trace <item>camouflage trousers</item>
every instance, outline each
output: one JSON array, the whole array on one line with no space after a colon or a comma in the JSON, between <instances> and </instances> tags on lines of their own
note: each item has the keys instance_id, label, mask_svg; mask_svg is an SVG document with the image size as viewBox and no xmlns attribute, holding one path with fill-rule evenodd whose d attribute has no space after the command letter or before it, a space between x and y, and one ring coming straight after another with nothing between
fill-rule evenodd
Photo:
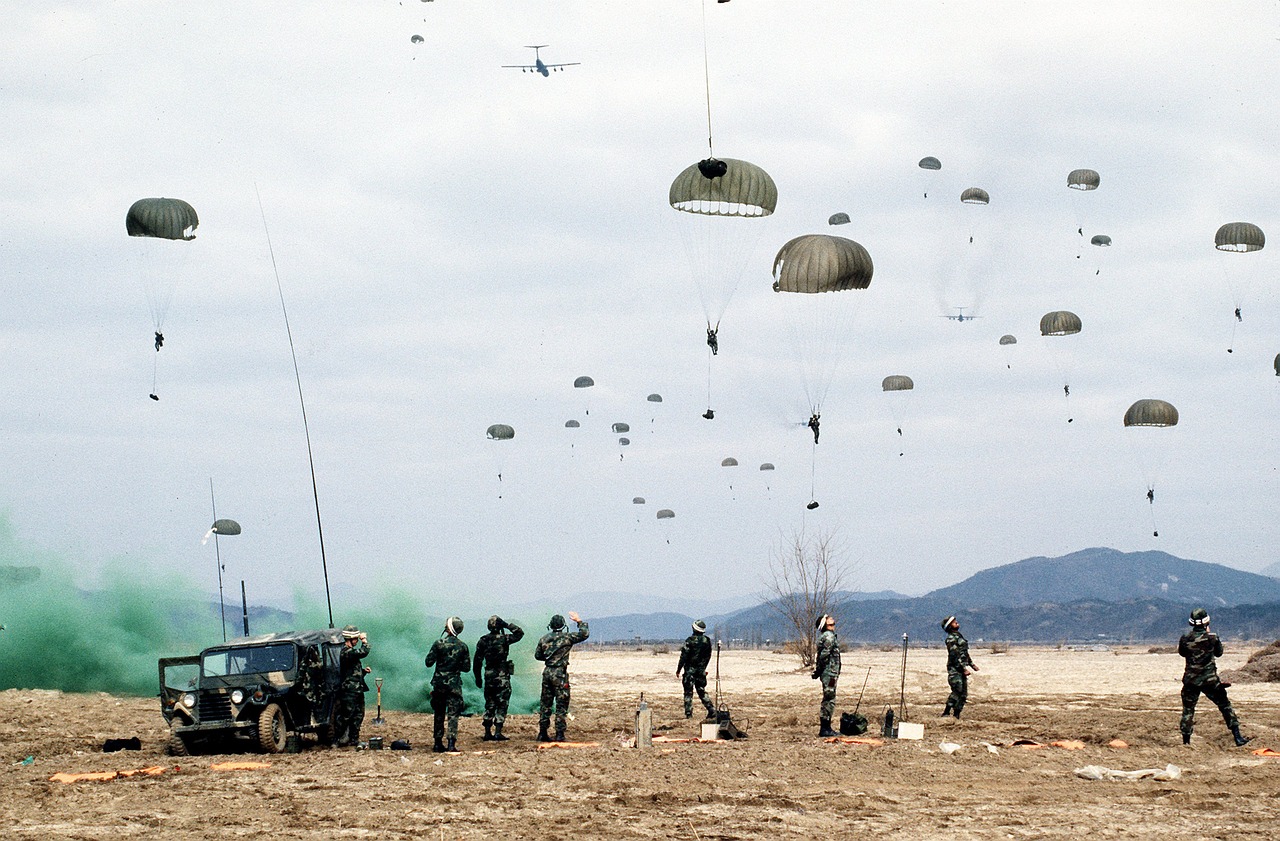
<instances>
[{"instance_id":1,"label":"camouflage trousers","mask_svg":"<svg viewBox=\"0 0 1280 841\"><path fill-rule=\"evenodd\" d=\"M567 669L547 668L543 672L540 702L540 715L539 720L540 728L546 728L550 722L553 706L555 711L555 724L557 733L563 734L570 703L570 687Z\"/></svg>"},{"instance_id":2,"label":"camouflage trousers","mask_svg":"<svg viewBox=\"0 0 1280 841\"><path fill-rule=\"evenodd\" d=\"M693 697L695 690L699 699L706 709L709 717L714 716L715 708L706 691L707 677L705 670L701 669L685 669L682 676L685 717L688 718L692 716L693 706Z\"/></svg>"},{"instance_id":3,"label":"camouflage trousers","mask_svg":"<svg viewBox=\"0 0 1280 841\"><path fill-rule=\"evenodd\" d=\"M512 691L509 674L504 670L493 670L485 669L484 674L484 686L483 690L485 705L483 721L487 724L495 724L500 726L504 724Z\"/></svg>"},{"instance_id":4,"label":"camouflage trousers","mask_svg":"<svg viewBox=\"0 0 1280 841\"><path fill-rule=\"evenodd\" d=\"M458 720L465 706L464 698L460 686L438 685L433 687L430 697L432 708L434 713L433 736L437 742L447 735L448 740L457 740Z\"/></svg>"},{"instance_id":5,"label":"camouflage trousers","mask_svg":"<svg viewBox=\"0 0 1280 841\"><path fill-rule=\"evenodd\" d=\"M824 721L829 721L834 717L838 677L838 674L834 675L823 674L820 679L822 687L822 699L820 709L820 718Z\"/></svg>"},{"instance_id":6,"label":"camouflage trousers","mask_svg":"<svg viewBox=\"0 0 1280 841\"><path fill-rule=\"evenodd\" d=\"M958 719L967 699L968 690L967 677L963 670L948 669L948 681L950 688L950 693L945 706L943 715L951 713Z\"/></svg>"},{"instance_id":7,"label":"camouflage trousers","mask_svg":"<svg viewBox=\"0 0 1280 841\"><path fill-rule=\"evenodd\" d=\"M1226 687L1219 682L1202 685L1184 681L1181 693L1182 705L1182 712L1180 720L1180 729L1182 733L1189 736L1193 731L1196 705L1202 693L1217 706L1228 728L1234 730L1240 725L1227 695Z\"/></svg>"},{"instance_id":8,"label":"camouflage trousers","mask_svg":"<svg viewBox=\"0 0 1280 841\"><path fill-rule=\"evenodd\" d=\"M335 703L333 737L336 745L357 744L365 713L365 704L364 691L360 688L344 688L339 691Z\"/></svg>"}]
</instances>

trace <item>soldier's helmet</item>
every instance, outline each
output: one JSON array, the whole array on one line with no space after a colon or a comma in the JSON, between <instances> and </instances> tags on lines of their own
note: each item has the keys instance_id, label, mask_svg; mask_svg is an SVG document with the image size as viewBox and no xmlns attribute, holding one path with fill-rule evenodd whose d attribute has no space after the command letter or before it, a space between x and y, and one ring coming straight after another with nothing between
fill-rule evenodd
<instances>
[{"instance_id":1,"label":"soldier's helmet","mask_svg":"<svg viewBox=\"0 0 1280 841\"><path fill-rule=\"evenodd\" d=\"M342 636L346 639L354 639L358 637L360 633L357 627L353 625L346 625L342 630Z\"/></svg>"},{"instance_id":2,"label":"soldier's helmet","mask_svg":"<svg viewBox=\"0 0 1280 841\"><path fill-rule=\"evenodd\" d=\"M1210 616L1204 608L1197 608L1192 610L1190 615L1189 624L1196 627L1207 626L1210 621Z\"/></svg>"},{"instance_id":3,"label":"soldier's helmet","mask_svg":"<svg viewBox=\"0 0 1280 841\"><path fill-rule=\"evenodd\" d=\"M816 630L822 630L828 621L831 617L827 614L823 614L816 620L815 625Z\"/></svg>"},{"instance_id":4,"label":"soldier's helmet","mask_svg":"<svg viewBox=\"0 0 1280 841\"><path fill-rule=\"evenodd\" d=\"M952 624L957 621L955 616L951 615L942 621L941 626L944 631L949 630Z\"/></svg>"},{"instance_id":5,"label":"soldier's helmet","mask_svg":"<svg viewBox=\"0 0 1280 841\"><path fill-rule=\"evenodd\" d=\"M459 635L464 630L464 624L462 619L456 616L451 616L446 620L445 627L446 632L455 637Z\"/></svg>"},{"instance_id":6,"label":"soldier's helmet","mask_svg":"<svg viewBox=\"0 0 1280 841\"><path fill-rule=\"evenodd\" d=\"M566 623L564 618L561 614L556 614L551 617L548 627L551 630L559 630L565 627Z\"/></svg>"},{"instance_id":7,"label":"soldier's helmet","mask_svg":"<svg viewBox=\"0 0 1280 841\"><path fill-rule=\"evenodd\" d=\"M492 633L496 633L499 629L502 622L501 618L497 615L493 615L488 618L487 624L488 630Z\"/></svg>"},{"instance_id":8,"label":"soldier's helmet","mask_svg":"<svg viewBox=\"0 0 1280 841\"><path fill-rule=\"evenodd\" d=\"M705 634L707 627L705 621L700 619L693 622L691 627L694 632L698 634Z\"/></svg>"}]
</instances>

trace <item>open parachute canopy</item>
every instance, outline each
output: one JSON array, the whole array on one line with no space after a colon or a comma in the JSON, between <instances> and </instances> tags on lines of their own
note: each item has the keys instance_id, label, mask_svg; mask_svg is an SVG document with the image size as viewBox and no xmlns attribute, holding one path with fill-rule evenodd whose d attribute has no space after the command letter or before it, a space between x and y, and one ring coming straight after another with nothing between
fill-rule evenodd
<instances>
[{"instance_id":1,"label":"open parachute canopy","mask_svg":"<svg viewBox=\"0 0 1280 841\"><path fill-rule=\"evenodd\" d=\"M625 437L621 437L617 440L620 446L629 446L631 442L629 438Z\"/></svg>"},{"instance_id":2,"label":"open parachute canopy","mask_svg":"<svg viewBox=\"0 0 1280 841\"><path fill-rule=\"evenodd\" d=\"M740 465L736 458L728 457L723 459L721 463L721 467L734 467Z\"/></svg>"},{"instance_id":3,"label":"open parachute canopy","mask_svg":"<svg viewBox=\"0 0 1280 841\"><path fill-rule=\"evenodd\" d=\"M771 471L775 470L775 466L772 463L766 462L760 465L759 470L762 471Z\"/></svg>"},{"instance_id":4,"label":"open parachute canopy","mask_svg":"<svg viewBox=\"0 0 1280 841\"><path fill-rule=\"evenodd\" d=\"M654 403L659 403L663 402L662 395L655 393L647 395L646 401Z\"/></svg>"},{"instance_id":5,"label":"open parachute canopy","mask_svg":"<svg viewBox=\"0 0 1280 841\"><path fill-rule=\"evenodd\" d=\"M1078 169L1070 172L1067 179L1067 186L1072 189L1083 191L1090 191L1098 188L1100 181L1100 176L1096 171L1089 169Z\"/></svg>"},{"instance_id":6,"label":"open parachute canopy","mask_svg":"<svg viewBox=\"0 0 1280 841\"><path fill-rule=\"evenodd\" d=\"M580 428L581 425L580 422L574 419L570 419L564 423L565 428Z\"/></svg>"},{"instance_id":7,"label":"open parachute canopy","mask_svg":"<svg viewBox=\"0 0 1280 841\"><path fill-rule=\"evenodd\" d=\"M669 519L675 517L674 511L670 509L661 509L656 512L656 519Z\"/></svg>"},{"instance_id":8,"label":"open parachute canopy","mask_svg":"<svg viewBox=\"0 0 1280 841\"><path fill-rule=\"evenodd\" d=\"M882 390L886 392L895 391L906 391L911 390L915 387L913 381L909 376L901 375L891 375L884 378L882 382Z\"/></svg>"},{"instance_id":9,"label":"open parachute canopy","mask_svg":"<svg viewBox=\"0 0 1280 841\"><path fill-rule=\"evenodd\" d=\"M515 429L509 425L503 424L492 424L486 431L487 438L494 440L512 440L515 436Z\"/></svg>"},{"instance_id":10,"label":"open parachute canopy","mask_svg":"<svg viewBox=\"0 0 1280 841\"><path fill-rule=\"evenodd\" d=\"M965 204L988 205L990 200L988 192L982 188L976 187L971 187L963 191L960 197L960 201Z\"/></svg>"},{"instance_id":11,"label":"open parachute canopy","mask_svg":"<svg viewBox=\"0 0 1280 841\"><path fill-rule=\"evenodd\" d=\"M938 158L931 156L927 156L919 160L918 165L920 169L935 171L942 169L942 164Z\"/></svg>"},{"instance_id":12,"label":"open parachute canopy","mask_svg":"<svg viewBox=\"0 0 1280 841\"><path fill-rule=\"evenodd\" d=\"M1246 222L1234 222L1222 225L1217 231L1215 237L1215 248L1222 251L1240 252L1245 253L1261 250L1265 245L1265 235L1259 226Z\"/></svg>"},{"instance_id":13,"label":"open parachute canopy","mask_svg":"<svg viewBox=\"0 0 1280 841\"><path fill-rule=\"evenodd\" d=\"M134 202L129 209L126 218L126 228L129 236L158 238L173 240L191 240L195 238L194 232L199 223L196 211L189 203L180 199L164 198L143 198Z\"/></svg>"},{"instance_id":14,"label":"open parachute canopy","mask_svg":"<svg viewBox=\"0 0 1280 841\"><path fill-rule=\"evenodd\" d=\"M574 380L574 388L586 388L594 386L594 380L588 376L580 376Z\"/></svg>"},{"instance_id":15,"label":"open parachute canopy","mask_svg":"<svg viewBox=\"0 0 1280 841\"><path fill-rule=\"evenodd\" d=\"M1274 362L1274 366L1276 374L1276 376L1280 377L1280 354L1277 354Z\"/></svg>"},{"instance_id":16,"label":"open parachute canopy","mask_svg":"<svg viewBox=\"0 0 1280 841\"><path fill-rule=\"evenodd\" d=\"M645 498L637 496L638 497L633 497L632 504L642 505L646 503Z\"/></svg>"},{"instance_id":17,"label":"open parachute canopy","mask_svg":"<svg viewBox=\"0 0 1280 841\"><path fill-rule=\"evenodd\" d=\"M625 433L630 431L630 427L628 423L619 422L612 424L612 431L615 433Z\"/></svg>"},{"instance_id":18,"label":"open parachute canopy","mask_svg":"<svg viewBox=\"0 0 1280 841\"><path fill-rule=\"evenodd\" d=\"M828 220L828 224L833 226L838 225L847 224L851 222L849 215L844 212L839 212L830 216Z\"/></svg>"},{"instance_id":19,"label":"open parachute canopy","mask_svg":"<svg viewBox=\"0 0 1280 841\"><path fill-rule=\"evenodd\" d=\"M873 273L871 256L863 246L853 240L829 235L811 234L793 238L782 247L775 258L773 272L775 279L774 290L780 292L809 293L831 292L869 288Z\"/></svg>"},{"instance_id":20,"label":"open parachute canopy","mask_svg":"<svg viewBox=\"0 0 1280 841\"><path fill-rule=\"evenodd\" d=\"M1141 399L1132 404L1126 412L1123 421L1125 427L1139 426L1144 427L1169 427L1177 425L1179 418L1178 411L1173 405L1165 401L1157 399Z\"/></svg>"},{"instance_id":21,"label":"open parachute canopy","mask_svg":"<svg viewBox=\"0 0 1280 841\"><path fill-rule=\"evenodd\" d=\"M1007 334L1000 337L999 342L1000 346L1011 345L1018 343L1016 337L1010 334Z\"/></svg>"},{"instance_id":22,"label":"open parachute canopy","mask_svg":"<svg viewBox=\"0 0 1280 841\"><path fill-rule=\"evenodd\" d=\"M211 531L217 534L225 536L241 534L241 526L237 521L230 519L218 519L212 524Z\"/></svg>"},{"instance_id":23,"label":"open parachute canopy","mask_svg":"<svg viewBox=\"0 0 1280 841\"><path fill-rule=\"evenodd\" d=\"M725 158L692 164L680 173L671 184L669 191L669 203L672 208L687 213L717 216L762 217L771 215L776 208L777 190L773 180L764 169L745 161ZM720 166L710 166L712 162L724 165L724 173L718 174Z\"/></svg>"},{"instance_id":24,"label":"open parachute canopy","mask_svg":"<svg viewBox=\"0 0 1280 841\"><path fill-rule=\"evenodd\" d=\"M1092 236L1091 241L1090 241L1092 245L1102 247L1109 247L1112 243L1111 236L1102 234Z\"/></svg>"},{"instance_id":25,"label":"open parachute canopy","mask_svg":"<svg viewBox=\"0 0 1280 841\"><path fill-rule=\"evenodd\" d=\"M1041 336L1057 336L1072 335L1081 332L1082 326L1080 318L1074 313L1067 311L1053 311L1042 316L1040 323Z\"/></svg>"}]
</instances>

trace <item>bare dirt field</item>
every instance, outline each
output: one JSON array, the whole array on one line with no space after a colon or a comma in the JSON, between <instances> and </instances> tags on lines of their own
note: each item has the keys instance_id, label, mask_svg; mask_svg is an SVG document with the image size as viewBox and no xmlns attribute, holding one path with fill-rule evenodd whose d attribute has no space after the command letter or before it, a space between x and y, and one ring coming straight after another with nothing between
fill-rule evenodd
<instances>
[{"instance_id":1,"label":"bare dirt field","mask_svg":"<svg viewBox=\"0 0 1280 841\"><path fill-rule=\"evenodd\" d=\"M649 750L628 747L638 695L644 692L663 737L696 737L698 724L684 720L673 653L576 651L572 663L574 717L568 737L599 746L537 751L535 716L516 716L508 723L509 743L482 743L479 717L463 720L457 755L431 753L430 716L388 711L385 726L372 727L372 694L364 734L411 740L412 752L308 749L299 754L170 758L163 753L167 735L156 699L24 690L0 691L0 839L440 838L590 839L601 838L739 839L768 837L985 838L1274 838L1280 822L1280 759L1252 755L1254 747L1280 748L1280 684L1234 685L1231 697L1253 744L1235 749L1216 709L1202 699L1193 745L1182 747L1177 729L1181 659L1175 654L1147 654L1147 646L1100 651L1017 648L998 655L973 646L979 666L963 721L938 718L946 693L943 652L911 651L905 681L908 720L925 724L924 741L889 740L880 746L829 744L815 737L819 689L790 657L772 653L726 651L721 662L723 698L750 738L720 743L662 743ZM851 711L870 667L862 711L875 723L901 693L901 651L852 650L845 655L838 708ZM1163 768L1170 763L1183 769L1180 780L1090 781L1072 774L1086 764L1124 770ZM163 766L159 775L65 784L49 780L54 773L130 769ZM1081 750L1011 747L1015 739L1084 741ZM105 738L136 736L142 740L141 752L101 753ZM267 761L267 769L214 771L211 764L229 759ZM1222 668L1238 667L1256 646L1231 646ZM942 741L964 745L951 755L939 749ZM1128 750L1106 746L1114 738L1130 743Z\"/></svg>"}]
</instances>

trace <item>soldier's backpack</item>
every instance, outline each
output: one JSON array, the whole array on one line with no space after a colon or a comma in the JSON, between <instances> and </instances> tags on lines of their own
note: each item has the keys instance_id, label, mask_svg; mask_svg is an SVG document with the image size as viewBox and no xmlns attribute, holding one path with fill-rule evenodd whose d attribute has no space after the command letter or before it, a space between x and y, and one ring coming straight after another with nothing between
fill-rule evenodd
<instances>
[{"instance_id":1,"label":"soldier's backpack","mask_svg":"<svg viewBox=\"0 0 1280 841\"><path fill-rule=\"evenodd\" d=\"M856 736L866 733L868 729L868 722L865 716L855 712L853 713L842 713L840 720L840 734L846 736Z\"/></svg>"}]
</instances>

